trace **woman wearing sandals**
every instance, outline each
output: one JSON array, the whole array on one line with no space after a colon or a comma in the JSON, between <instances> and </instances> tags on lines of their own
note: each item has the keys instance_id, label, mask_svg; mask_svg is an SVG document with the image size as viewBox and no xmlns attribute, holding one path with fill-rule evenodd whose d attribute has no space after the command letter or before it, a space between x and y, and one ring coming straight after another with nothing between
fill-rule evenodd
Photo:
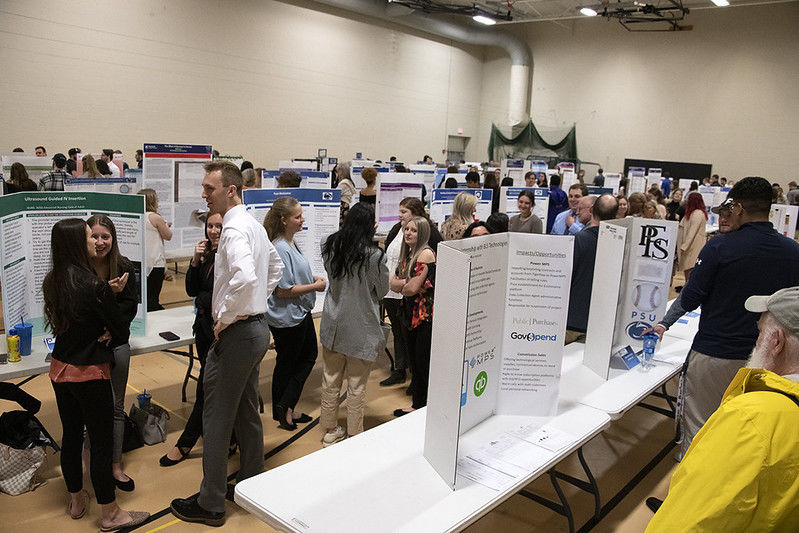
<instances>
[{"instance_id":1,"label":"woman wearing sandals","mask_svg":"<svg viewBox=\"0 0 799 533\"><path fill-rule=\"evenodd\" d=\"M175 446L159 460L160 466L167 467L176 465L187 457L203 433L202 420L204 400L203 385L205 359L214 337L211 307L214 277L214 260L222 229L222 215L212 214L206 219L205 232L206 239L197 243L186 276L186 293L194 298L196 315L193 327L197 357L200 363L200 373L198 377L194 405L184 429ZM231 441L230 455L235 452L235 437Z\"/></svg>"},{"instance_id":2,"label":"woman wearing sandals","mask_svg":"<svg viewBox=\"0 0 799 533\"><path fill-rule=\"evenodd\" d=\"M115 501L115 485L112 470L114 419L114 398L110 377L110 367L114 359L113 348L128 342L129 328L115 297L125 283L117 279L107 283L96 276L91 263L96 254L96 244L89 225L79 218L60 220L52 229L51 240L52 268L43 280L44 312L46 325L56 337L49 374L52 384L63 429L61 459L62 472L70 495L67 512L74 519L83 518L89 505L89 495L83 488L83 473L81 457L84 425L91 440L91 478L97 500L102 508L101 531L113 531L141 524L149 517L149 513L122 510Z\"/></svg>"},{"instance_id":3,"label":"woman wearing sandals","mask_svg":"<svg viewBox=\"0 0 799 533\"><path fill-rule=\"evenodd\" d=\"M320 327L320 338L323 349L324 366L322 384L320 425L325 431L321 445L326 447L363 431L363 416L366 399L366 387L372 365L384 348L388 326L381 326L379 303L388 290L388 272L385 254L374 244L375 220L374 210L366 204L356 203L350 208L339 231L326 238L322 244L322 256L330 283L326 297ZM347 430L338 425L339 394L346 375L347 385Z\"/></svg>"},{"instance_id":4,"label":"woman wearing sandals","mask_svg":"<svg viewBox=\"0 0 799 533\"><path fill-rule=\"evenodd\" d=\"M312 420L308 415L295 416L294 410L302 392L303 387L314 366L318 354L317 339L312 314L317 292L325 291L326 279L313 275L309 262L301 252L294 239L295 235L301 231L304 221L301 204L293 197L281 197L276 200L265 218L264 225L268 235L285 266L282 277L268 301L268 315L267 320L274 342L277 355L272 381L272 395L273 419L278 422L280 428L291 431L298 429L296 423L306 423Z\"/></svg>"},{"instance_id":5,"label":"woman wearing sandals","mask_svg":"<svg viewBox=\"0 0 799 533\"><path fill-rule=\"evenodd\" d=\"M95 242L95 256L91 258L91 264L97 277L108 282L112 289L121 286L120 292L116 292L116 300L129 332L131 323L137 314L139 299L139 284L136 279L136 274L132 263L120 253L114 224L106 215L95 215L86 220ZM128 492L133 491L135 487L133 479L126 475L121 464L125 422L125 396L129 371L130 353L130 346L127 342L114 348L114 363L111 368L111 383L114 396L114 415L112 471L117 489Z\"/></svg>"}]
</instances>

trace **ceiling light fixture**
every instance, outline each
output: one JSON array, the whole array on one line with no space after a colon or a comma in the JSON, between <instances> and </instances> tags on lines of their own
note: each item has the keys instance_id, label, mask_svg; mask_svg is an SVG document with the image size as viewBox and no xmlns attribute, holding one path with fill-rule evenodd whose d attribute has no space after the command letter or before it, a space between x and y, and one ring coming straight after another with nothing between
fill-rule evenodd
<instances>
[{"instance_id":1,"label":"ceiling light fixture","mask_svg":"<svg viewBox=\"0 0 799 533\"><path fill-rule=\"evenodd\" d=\"M728 0L711 0L716 6L721 7L729 6L730 4Z\"/></svg>"},{"instance_id":2,"label":"ceiling light fixture","mask_svg":"<svg viewBox=\"0 0 799 533\"><path fill-rule=\"evenodd\" d=\"M593 9L589 7L584 7L580 9L580 13L584 15L585 16L592 17L597 16L598 13Z\"/></svg>"},{"instance_id":3,"label":"ceiling light fixture","mask_svg":"<svg viewBox=\"0 0 799 533\"><path fill-rule=\"evenodd\" d=\"M481 14L477 14L472 17L474 21L486 25L492 25L496 24L496 20L490 17Z\"/></svg>"}]
</instances>

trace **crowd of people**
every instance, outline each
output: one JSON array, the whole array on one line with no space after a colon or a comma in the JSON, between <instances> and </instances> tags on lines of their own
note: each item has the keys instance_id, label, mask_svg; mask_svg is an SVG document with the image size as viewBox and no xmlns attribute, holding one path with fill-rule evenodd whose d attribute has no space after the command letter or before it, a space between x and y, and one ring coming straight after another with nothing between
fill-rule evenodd
<instances>
[{"instance_id":1,"label":"crowd of people","mask_svg":"<svg viewBox=\"0 0 799 533\"><path fill-rule=\"evenodd\" d=\"M321 415L322 447L363 432L367 385L372 367L393 333L392 369L380 386L408 385L409 406L397 406L393 414L400 417L427 404L438 245L444 241L505 232L575 236L566 342L585 341L600 222L628 216L679 221L678 264L687 282L672 310L654 329L660 335L684 313L702 305L702 321L682 376L680 417L685 465L707 470L697 458L710 451L698 441L715 442L707 424L731 381L759 379L753 374L738 374L758 340L757 313L761 312L760 337L768 330L775 353L785 351L794 363L782 367L765 360L763 367L791 377L798 373L796 293L750 304L749 298L799 286L799 271L781 266L799 261L799 245L775 233L767 218L775 189L763 178L744 178L734 185L725 202L714 208L722 235L705 244L706 207L699 192L670 191L669 200L660 188L641 193L591 195L583 181L561 190L559 175L527 175L517 199L518 214L509 218L495 206L484 222L476 219L477 197L465 191L456 196L451 216L438 229L419 198L404 198L399 205L399 219L381 247L376 244L374 198L379 174L371 167L361 172L367 188L357 192L347 162L336 166L337 187L343 191L340 229L319 243L326 277L315 276L296 239L304 224L302 205L290 196L277 199L261 226L243 208L241 193L253 180L232 163L218 159L206 164L202 195L208 205L204 239L196 244L186 277L186 292L193 297L196 314L193 328L201 372L194 407L178 440L159 461L166 468L182 462L203 436L203 480L197 496L172 501L171 511L182 520L221 526L225 520L224 500L232 496L232 485L227 483L227 458L238 449L241 457L238 482L263 470L263 427L258 411L259 367L272 339L277 356L272 382L272 418L282 430L293 431L313 418L296 409L322 346ZM85 514L90 499L82 486L84 426L89 438L91 480L102 511L101 525L103 532L141 524L149 515L121 509L115 502L114 490L134 491L135 485L122 466L123 404L130 357L128 338L138 302L136 274L130 261L119 253L115 227L108 217L96 214L87 220L65 219L52 229L52 267L43 284L46 321L56 338L50 375L63 428L61 464L70 498L69 515L77 520ZM169 224L159 215L156 191L143 189L147 211L147 260L140 275L148 277L147 310L156 310L164 272L163 241L172 238ZM657 517L679 513L674 506L697 488L684 477L681 464L673 490ZM545 221L533 213L536 201L533 187L549 187L549 212ZM318 293L326 291L318 338L312 315ZM339 395L346 381L346 423L339 424ZM299 176L290 171L278 179L279 186L298 186ZM483 179L484 186L498 191L503 180L492 172ZM472 169L465 177L468 187L479 186L480 173ZM66 161L56 153L53 172L65 172ZM9 185L26 187L25 178L15 174ZM44 184L56 183L58 175L42 178ZM601 168L593 183L604 184ZM84 170L97 165L84 157ZM383 322L382 305L391 324Z\"/></svg>"}]
</instances>

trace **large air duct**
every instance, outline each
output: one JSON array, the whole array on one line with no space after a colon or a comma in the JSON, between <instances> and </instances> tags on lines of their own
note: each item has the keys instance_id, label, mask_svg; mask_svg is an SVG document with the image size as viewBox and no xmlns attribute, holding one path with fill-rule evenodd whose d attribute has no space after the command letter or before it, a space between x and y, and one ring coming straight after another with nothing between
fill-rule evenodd
<instances>
[{"instance_id":1,"label":"large air duct","mask_svg":"<svg viewBox=\"0 0 799 533\"><path fill-rule=\"evenodd\" d=\"M495 46L503 49L509 54L512 64L511 68L508 110L508 123L512 126L526 121L529 115L528 100L527 96L530 79L531 54L525 42L515 36L492 29L471 26L467 27L427 16L407 8L381 0L314 0L320 3L399 24L462 43L483 46Z\"/></svg>"}]
</instances>

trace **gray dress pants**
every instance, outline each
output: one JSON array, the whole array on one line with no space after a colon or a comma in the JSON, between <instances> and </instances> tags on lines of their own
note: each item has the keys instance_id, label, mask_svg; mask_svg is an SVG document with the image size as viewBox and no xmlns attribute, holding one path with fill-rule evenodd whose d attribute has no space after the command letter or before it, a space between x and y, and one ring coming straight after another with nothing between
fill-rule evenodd
<instances>
[{"instance_id":1,"label":"gray dress pants","mask_svg":"<svg viewBox=\"0 0 799 533\"><path fill-rule=\"evenodd\" d=\"M240 321L228 326L212 344L208 352L204 369L203 454L203 476L198 502L203 509L213 512L224 512L227 477L228 450L232 430L235 429L240 449L240 468L237 478L237 482L259 474L263 471L264 457L263 432L258 400L259 366L268 348L269 332L265 316L245 322Z\"/></svg>"}]
</instances>

